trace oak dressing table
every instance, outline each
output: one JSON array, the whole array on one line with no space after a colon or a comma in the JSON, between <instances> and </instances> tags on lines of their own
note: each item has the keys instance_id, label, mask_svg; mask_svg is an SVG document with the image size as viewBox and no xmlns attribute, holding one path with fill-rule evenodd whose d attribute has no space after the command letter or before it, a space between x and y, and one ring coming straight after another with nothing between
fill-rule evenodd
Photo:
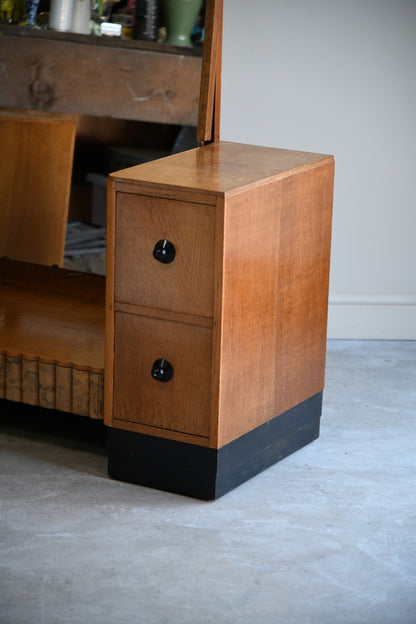
<instances>
[{"instance_id":1,"label":"oak dressing table","mask_svg":"<svg viewBox=\"0 0 416 624\"><path fill-rule=\"evenodd\" d=\"M334 162L332 156L230 143L219 141L219 121L222 2L208 2L198 129L201 147L111 174L108 186L107 274L105 278L3 260L2 297L11 301L5 312L5 333L0 336L0 396L99 418L103 416L109 434L109 474L114 478L206 499L214 499L318 437L324 378ZM45 323L37 338L32 335L44 310L52 338L49 345ZM26 294L31 291L30 307L34 317L23 311Z\"/></svg>"}]
</instances>

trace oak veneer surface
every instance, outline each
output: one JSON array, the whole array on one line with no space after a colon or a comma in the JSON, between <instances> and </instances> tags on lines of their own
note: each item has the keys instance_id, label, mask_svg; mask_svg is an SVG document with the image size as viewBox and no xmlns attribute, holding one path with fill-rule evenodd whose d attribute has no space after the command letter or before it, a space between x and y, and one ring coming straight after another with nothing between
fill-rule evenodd
<instances>
[{"instance_id":1,"label":"oak veneer surface","mask_svg":"<svg viewBox=\"0 0 416 624\"><path fill-rule=\"evenodd\" d=\"M224 142L220 142L191 150L134 167L116 172L114 176L119 182L126 181L133 185L135 182L147 186L157 185L159 189L166 188L188 191L202 191L207 194L221 195L242 192L246 187L263 185L271 178L284 177L302 168L314 167L325 162L332 162L333 158L326 155Z\"/></svg>"},{"instance_id":2,"label":"oak veneer surface","mask_svg":"<svg viewBox=\"0 0 416 624\"><path fill-rule=\"evenodd\" d=\"M116 313L116 331L114 384L117 390L114 408L116 414L123 414L123 420L160 429L185 433L190 435L208 438L209 432L212 331L208 328L152 318L144 316L120 313ZM162 357L174 363L174 374L170 383L161 383L152 378L150 371L155 360Z\"/></svg>"},{"instance_id":3,"label":"oak veneer surface","mask_svg":"<svg viewBox=\"0 0 416 624\"><path fill-rule=\"evenodd\" d=\"M132 304L208 317L213 316L214 271L214 249L215 213L210 206L150 197L139 197L127 193L118 195L118 203L116 233L115 298L117 302L127 302ZM175 239L176 258L172 265L165 265L155 262L152 253L155 244L159 239ZM131 267L135 267L133 279L131 273Z\"/></svg>"},{"instance_id":4,"label":"oak veneer surface","mask_svg":"<svg viewBox=\"0 0 416 624\"><path fill-rule=\"evenodd\" d=\"M317 169L309 170L231 198L225 208L224 230L230 234L224 237L223 291L221 304L222 336L218 365L221 371L218 428L218 445L221 446L260 425L323 390L324 384L331 219L333 167L330 162Z\"/></svg>"},{"instance_id":5,"label":"oak veneer surface","mask_svg":"<svg viewBox=\"0 0 416 624\"><path fill-rule=\"evenodd\" d=\"M65 241L76 125L73 121L42 118L4 117L0 115L0 256L7 256L19 260L47 264L62 264Z\"/></svg>"},{"instance_id":6,"label":"oak veneer surface","mask_svg":"<svg viewBox=\"0 0 416 624\"><path fill-rule=\"evenodd\" d=\"M99 418L103 418L104 325L104 297L105 281L102 276L96 276L5 260L0 260L0 397Z\"/></svg>"}]
</instances>

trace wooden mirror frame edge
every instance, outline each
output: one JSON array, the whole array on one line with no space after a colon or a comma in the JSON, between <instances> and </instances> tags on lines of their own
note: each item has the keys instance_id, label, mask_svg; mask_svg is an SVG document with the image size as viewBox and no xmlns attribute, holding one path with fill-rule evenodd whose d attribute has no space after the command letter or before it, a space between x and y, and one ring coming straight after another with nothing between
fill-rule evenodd
<instances>
[{"instance_id":1,"label":"wooden mirror frame edge","mask_svg":"<svg viewBox=\"0 0 416 624\"><path fill-rule=\"evenodd\" d=\"M198 121L197 130L197 138L202 145L219 141L220 135L220 112L221 90L222 48L223 0L206 0L204 45L202 65Z\"/></svg>"}]
</instances>

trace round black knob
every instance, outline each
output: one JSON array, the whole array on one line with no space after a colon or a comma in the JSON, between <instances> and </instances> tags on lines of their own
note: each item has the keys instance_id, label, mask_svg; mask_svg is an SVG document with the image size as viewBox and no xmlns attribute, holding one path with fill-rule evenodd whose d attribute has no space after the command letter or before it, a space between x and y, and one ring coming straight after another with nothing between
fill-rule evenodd
<instances>
[{"instance_id":1,"label":"round black knob","mask_svg":"<svg viewBox=\"0 0 416 624\"><path fill-rule=\"evenodd\" d=\"M171 380L173 376L174 371L172 366L169 361L162 358L156 360L153 364L151 372L152 377L157 380L163 382L167 382Z\"/></svg>"},{"instance_id":2,"label":"round black knob","mask_svg":"<svg viewBox=\"0 0 416 624\"><path fill-rule=\"evenodd\" d=\"M153 252L153 257L160 262L164 264L169 264L174 260L176 253L174 245L166 239L163 239L158 241L155 245Z\"/></svg>"}]
</instances>

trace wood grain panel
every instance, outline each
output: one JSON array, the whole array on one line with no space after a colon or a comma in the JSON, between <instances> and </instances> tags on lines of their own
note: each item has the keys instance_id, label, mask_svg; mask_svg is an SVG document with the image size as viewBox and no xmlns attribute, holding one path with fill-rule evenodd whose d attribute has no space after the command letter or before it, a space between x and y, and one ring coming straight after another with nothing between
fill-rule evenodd
<instances>
[{"instance_id":1,"label":"wood grain panel","mask_svg":"<svg viewBox=\"0 0 416 624\"><path fill-rule=\"evenodd\" d=\"M212 331L207 328L121 313L116 313L114 387L114 418L159 428L183 432L193 435L207 437L209 433ZM153 362L160 358L166 358L172 365L175 372L170 382L158 382L151 375Z\"/></svg>"},{"instance_id":2,"label":"wood grain panel","mask_svg":"<svg viewBox=\"0 0 416 624\"><path fill-rule=\"evenodd\" d=\"M257 190L234 197L225 206L224 281L222 307L222 339L220 361L220 380L219 435L216 443L220 446L251 430L322 390L324 381L331 217L333 165L329 165L290 176Z\"/></svg>"},{"instance_id":3,"label":"wood grain panel","mask_svg":"<svg viewBox=\"0 0 416 624\"><path fill-rule=\"evenodd\" d=\"M201 67L201 59L189 52L165 46L120 42L114 40L110 42L104 38L67 36L54 33L41 34L23 33L8 26L2 33L0 44L0 65L2 73L2 87L0 97L0 106L59 112L182 125L196 125L197 117Z\"/></svg>"},{"instance_id":4,"label":"wood grain panel","mask_svg":"<svg viewBox=\"0 0 416 624\"><path fill-rule=\"evenodd\" d=\"M118 194L116 221L115 252L115 300L121 302L208 317L213 317L214 268L214 242L215 210L210 206L128 194ZM155 243L162 239L167 239L175 246L176 256L171 264L163 264L154 259L153 254Z\"/></svg>"},{"instance_id":5,"label":"wood grain panel","mask_svg":"<svg viewBox=\"0 0 416 624\"><path fill-rule=\"evenodd\" d=\"M73 121L41 118L0 117L0 256L7 256L14 259L43 264L62 264L65 241L76 125Z\"/></svg>"},{"instance_id":6,"label":"wood grain panel","mask_svg":"<svg viewBox=\"0 0 416 624\"><path fill-rule=\"evenodd\" d=\"M282 202L279 268L279 290L277 360L280 399L279 405L283 411L318 392L322 391L324 386L330 254L334 163L289 179L282 182Z\"/></svg>"}]
</instances>

